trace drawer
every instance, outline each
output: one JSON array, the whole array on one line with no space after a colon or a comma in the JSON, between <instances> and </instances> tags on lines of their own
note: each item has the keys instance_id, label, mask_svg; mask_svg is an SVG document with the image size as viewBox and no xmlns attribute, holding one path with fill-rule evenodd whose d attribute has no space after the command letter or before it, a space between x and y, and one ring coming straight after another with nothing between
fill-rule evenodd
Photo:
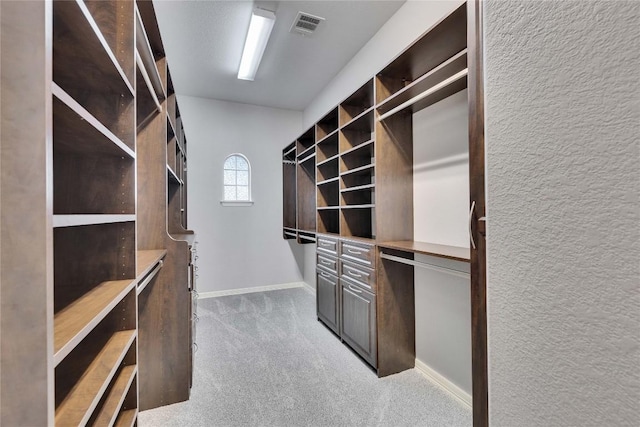
<instances>
[{"instance_id":1,"label":"drawer","mask_svg":"<svg viewBox=\"0 0 640 427\"><path fill-rule=\"evenodd\" d=\"M367 267L374 268L374 246L372 245L363 244L350 241L340 241L340 250L341 258L360 263L366 265Z\"/></svg>"},{"instance_id":2,"label":"drawer","mask_svg":"<svg viewBox=\"0 0 640 427\"><path fill-rule=\"evenodd\" d=\"M317 238L317 251L323 252L337 256L338 252L338 244L337 240L326 236L318 235Z\"/></svg>"},{"instance_id":3,"label":"drawer","mask_svg":"<svg viewBox=\"0 0 640 427\"><path fill-rule=\"evenodd\" d=\"M345 279L363 287L365 289L375 293L376 287L375 273L374 270L349 262L343 261L339 263L339 275L341 279Z\"/></svg>"},{"instance_id":4,"label":"drawer","mask_svg":"<svg viewBox=\"0 0 640 427\"><path fill-rule=\"evenodd\" d=\"M325 255L321 253L317 253L317 266L336 275L338 274L338 265L337 258Z\"/></svg>"}]
</instances>

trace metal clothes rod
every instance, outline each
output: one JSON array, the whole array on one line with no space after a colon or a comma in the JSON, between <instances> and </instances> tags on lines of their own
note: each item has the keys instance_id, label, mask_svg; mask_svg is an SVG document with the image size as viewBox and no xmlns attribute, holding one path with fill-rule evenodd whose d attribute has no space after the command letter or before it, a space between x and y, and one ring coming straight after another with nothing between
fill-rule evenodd
<instances>
[{"instance_id":1,"label":"metal clothes rod","mask_svg":"<svg viewBox=\"0 0 640 427\"><path fill-rule=\"evenodd\" d=\"M157 274L159 270L163 267L163 260L160 260L155 267L145 278L138 286L137 289L138 296Z\"/></svg>"},{"instance_id":2,"label":"metal clothes rod","mask_svg":"<svg viewBox=\"0 0 640 427\"><path fill-rule=\"evenodd\" d=\"M465 68L465 69L461 71L441 82L428 89L416 96L403 103L384 114L381 115L378 119L378 121L381 121L400 111L401 111L443 88L453 83L462 78L467 76L469 70Z\"/></svg>"},{"instance_id":3,"label":"metal clothes rod","mask_svg":"<svg viewBox=\"0 0 640 427\"><path fill-rule=\"evenodd\" d=\"M380 256L381 258L414 266L441 272L447 273L458 276L464 278L470 278L470 274L465 272L445 267L438 266L418 261L408 259L387 254L381 252Z\"/></svg>"},{"instance_id":4,"label":"metal clothes rod","mask_svg":"<svg viewBox=\"0 0 640 427\"><path fill-rule=\"evenodd\" d=\"M137 50L136 51L135 55L136 57L136 62L138 65L140 71L158 111L158 112L162 113L162 108L160 104L156 94L155 89L152 84L144 64Z\"/></svg>"}]
</instances>

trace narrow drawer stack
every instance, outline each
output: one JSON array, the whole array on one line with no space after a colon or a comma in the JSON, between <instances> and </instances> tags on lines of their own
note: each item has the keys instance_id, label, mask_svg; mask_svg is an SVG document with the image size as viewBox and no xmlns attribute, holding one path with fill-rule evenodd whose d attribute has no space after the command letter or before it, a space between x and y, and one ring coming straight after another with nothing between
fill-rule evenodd
<instances>
[{"instance_id":1,"label":"narrow drawer stack","mask_svg":"<svg viewBox=\"0 0 640 427\"><path fill-rule=\"evenodd\" d=\"M376 323L376 311L375 246L362 242L318 234L317 245L317 306L318 318L337 334L364 359L375 368L377 364Z\"/></svg>"}]
</instances>

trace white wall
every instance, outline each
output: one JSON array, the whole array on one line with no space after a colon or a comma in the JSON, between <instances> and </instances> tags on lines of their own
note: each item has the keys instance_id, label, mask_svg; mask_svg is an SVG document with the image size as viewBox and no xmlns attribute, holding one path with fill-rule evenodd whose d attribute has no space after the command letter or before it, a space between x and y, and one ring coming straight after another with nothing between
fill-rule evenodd
<instances>
[{"instance_id":1,"label":"white wall","mask_svg":"<svg viewBox=\"0 0 640 427\"><path fill-rule=\"evenodd\" d=\"M469 186L468 137L468 91L464 90L413 115L414 167L414 240L469 248L468 225ZM452 382L467 393L471 395L471 326L470 281L455 275L421 268L415 268L416 330L416 358ZM416 260L468 272L470 264L425 256L416 256Z\"/></svg>"},{"instance_id":2,"label":"white wall","mask_svg":"<svg viewBox=\"0 0 640 427\"><path fill-rule=\"evenodd\" d=\"M469 247L466 221L468 200L468 165L466 91L414 115L417 142L414 154L417 170L414 180L415 240ZM416 268L416 357L421 361L467 392L471 393L470 316L469 281ZM325 88L304 111L304 128L311 125L375 74L440 19L463 2L456 1L407 1ZM305 259L312 259L314 247L306 247ZM439 136L431 144L424 140L435 133ZM457 265L453 268L466 269L466 265Z\"/></svg>"},{"instance_id":3,"label":"white wall","mask_svg":"<svg viewBox=\"0 0 640 427\"><path fill-rule=\"evenodd\" d=\"M486 116L487 204L489 376L490 421L492 426L637 426L640 419L640 177L638 136L640 132L640 49L640 2L602 1L489 1L485 1L486 58Z\"/></svg>"},{"instance_id":4,"label":"white wall","mask_svg":"<svg viewBox=\"0 0 640 427\"><path fill-rule=\"evenodd\" d=\"M300 112L185 96L180 96L179 101L188 142L189 191L188 196L188 224L197 234L199 258L198 289L200 293L303 281L304 253L300 246L282 239L282 174L281 151L287 141L293 140L301 131L302 116ZM227 155L238 152L246 155L251 163L253 207L224 207L219 204L222 197L223 162Z\"/></svg>"}]
</instances>

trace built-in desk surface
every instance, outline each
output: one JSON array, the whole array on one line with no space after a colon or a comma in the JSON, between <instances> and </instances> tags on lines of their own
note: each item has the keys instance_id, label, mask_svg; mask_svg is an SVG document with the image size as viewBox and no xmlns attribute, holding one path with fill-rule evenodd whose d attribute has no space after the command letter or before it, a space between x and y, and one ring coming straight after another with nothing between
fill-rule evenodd
<instances>
[{"instance_id":1,"label":"built-in desk surface","mask_svg":"<svg viewBox=\"0 0 640 427\"><path fill-rule=\"evenodd\" d=\"M422 254L466 262L470 262L470 249L468 248L423 242L415 241L389 241L385 242L379 242L375 243L381 248L384 248Z\"/></svg>"}]
</instances>

